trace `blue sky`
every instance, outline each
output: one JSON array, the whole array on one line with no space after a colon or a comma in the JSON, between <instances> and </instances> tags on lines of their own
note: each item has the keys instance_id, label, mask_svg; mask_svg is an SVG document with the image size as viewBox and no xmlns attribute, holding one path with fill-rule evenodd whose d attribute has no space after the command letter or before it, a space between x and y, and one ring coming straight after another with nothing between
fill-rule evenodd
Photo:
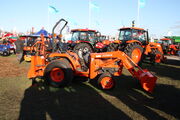
<instances>
[{"instance_id":1,"label":"blue sky","mask_svg":"<svg viewBox=\"0 0 180 120\"><path fill-rule=\"evenodd\" d=\"M43 27L46 29L52 29L52 28L56 21L62 18L68 19L70 21L69 28L88 28L89 22L89 10L88 6L89 0L1 0L0 9L0 13L1 17L0 22L0 28L6 30L10 31L13 29L17 29L18 32L25 32L30 29L34 26L37 31ZM172 35L180 35L180 0L146 0L145 7L140 9L140 27L143 27L144 29L148 29L150 34L154 36L160 36L167 35L168 31L172 32ZM96 29L100 31L104 34L111 35L109 34L115 35L118 29L124 26L131 26L131 21L137 19L138 0L91 0L99 6L99 12L92 11L91 28ZM51 5L55 7L60 11L56 14L48 13L48 5ZM99 24L95 23L94 19L98 20ZM74 24L75 21L78 24Z\"/></svg>"}]
</instances>

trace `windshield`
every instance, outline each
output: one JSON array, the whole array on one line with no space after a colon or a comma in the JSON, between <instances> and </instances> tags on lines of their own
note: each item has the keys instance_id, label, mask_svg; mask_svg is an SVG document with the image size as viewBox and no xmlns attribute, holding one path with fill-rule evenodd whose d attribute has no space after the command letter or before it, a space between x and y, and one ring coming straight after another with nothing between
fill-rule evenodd
<instances>
[{"instance_id":1,"label":"windshield","mask_svg":"<svg viewBox=\"0 0 180 120\"><path fill-rule=\"evenodd\" d=\"M79 32L73 32L71 40L73 41L77 41L79 38Z\"/></svg>"},{"instance_id":2,"label":"windshield","mask_svg":"<svg viewBox=\"0 0 180 120\"><path fill-rule=\"evenodd\" d=\"M132 38L131 39L132 31L130 30L120 30L119 39L120 40L126 41L127 40L131 40Z\"/></svg>"},{"instance_id":3,"label":"windshield","mask_svg":"<svg viewBox=\"0 0 180 120\"><path fill-rule=\"evenodd\" d=\"M147 39L146 40L147 36L147 32L143 30L128 29L123 29L125 30L120 30L119 39L120 40L125 40L123 41L131 40L146 41Z\"/></svg>"},{"instance_id":4,"label":"windshield","mask_svg":"<svg viewBox=\"0 0 180 120\"><path fill-rule=\"evenodd\" d=\"M95 32L86 32L80 31L77 31L73 32L71 40L74 41L80 40L87 41L91 41L91 42L96 40Z\"/></svg>"},{"instance_id":5,"label":"windshield","mask_svg":"<svg viewBox=\"0 0 180 120\"><path fill-rule=\"evenodd\" d=\"M159 40L158 43L160 43L166 45L171 44L171 40Z\"/></svg>"}]
</instances>

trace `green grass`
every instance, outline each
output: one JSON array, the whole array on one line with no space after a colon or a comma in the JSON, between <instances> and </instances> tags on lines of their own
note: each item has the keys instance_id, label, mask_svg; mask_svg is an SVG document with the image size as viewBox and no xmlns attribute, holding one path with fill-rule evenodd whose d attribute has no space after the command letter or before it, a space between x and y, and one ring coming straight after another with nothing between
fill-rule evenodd
<instances>
[{"instance_id":1,"label":"green grass","mask_svg":"<svg viewBox=\"0 0 180 120\"><path fill-rule=\"evenodd\" d=\"M154 66L147 64L143 64L143 68L147 68L154 73L158 77L157 84L153 93L153 94L148 93L143 90L140 85L138 81L133 79L130 75L127 70L123 70L123 75L118 78L117 77L116 86L112 91L107 91L99 90L96 86L91 84L87 82L73 82L70 86L63 88L55 88L45 85L40 81L37 86L31 86L31 82L26 77L27 71L22 71L21 75L17 76L13 74L9 76L4 77L0 77L0 120L11 120L15 119L26 120L72 120L80 119L85 120L121 120L134 119L138 120L145 119L155 120L166 119L173 120L180 119L180 114L179 110L180 106L180 81L179 74L180 68L179 61L169 61L168 64L162 64ZM8 68L14 71L23 68L23 70L28 70L29 64L25 62L19 65L17 61L15 61L15 56L11 56L10 58L0 58L4 60L8 59L8 62L12 62ZM13 65L17 67L13 67Z\"/></svg>"}]
</instances>

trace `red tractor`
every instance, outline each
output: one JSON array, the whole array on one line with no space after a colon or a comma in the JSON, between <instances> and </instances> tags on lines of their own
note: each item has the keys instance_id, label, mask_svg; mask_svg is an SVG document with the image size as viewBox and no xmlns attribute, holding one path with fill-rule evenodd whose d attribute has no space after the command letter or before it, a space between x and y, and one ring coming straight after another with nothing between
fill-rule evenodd
<instances>
[{"instance_id":1,"label":"red tractor","mask_svg":"<svg viewBox=\"0 0 180 120\"><path fill-rule=\"evenodd\" d=\"M125 52L135 63L140 63L140 61L141 61L148 57L150 58L150 61L154 63L154 62L159 63L165 60L164 59L164 58L162 49L160 44L159 43L155 43L149 42L148 31L145 30L141 28L133 27L127 27L119 29L119 39L115 41L117 42L115 43L111 43L108 48L108 51L120 50Z\"/></svg>"},{"instance_id":2,"label":"red tractor","mask_svg":"<svg viewBox=\"0 0 180 120\"><path fill-rule=\"evenodd\" d=\"M175 45L173 39L167 38L163 38L159 40L158 43L160 43L162 46L164 53L167 54L176 55L178 53L179 47L178 45Z\"/></svg>"},{"instance_id":3,"label":"red tractor","mask_svg":"<svg viewBox=\"0 0 180 120\"><path fill-rule=\"evenodd\" d=\"M98 52L105 51L106 47L100 40L101 33L99 31L87 29L73 29L72 31L71 29L72 36L71 40L68 41L68 45L70 49L71 49L77 53L79 50L88 51L91 53L92 52Z\"/></svg>"}]
</instances>

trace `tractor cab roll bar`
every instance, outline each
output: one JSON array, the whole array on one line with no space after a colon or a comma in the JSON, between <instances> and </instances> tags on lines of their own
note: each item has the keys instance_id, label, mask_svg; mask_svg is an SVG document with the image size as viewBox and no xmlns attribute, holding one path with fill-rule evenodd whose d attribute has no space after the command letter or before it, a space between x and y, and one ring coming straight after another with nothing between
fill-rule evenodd
<instances>
[{"instance_id":1,"label":"tractor cab roll bar","mask_svg":"<svg viewBox=\"0 0 180 120\"><path fill-rule=\"evenodd\" d=\"M55 36L54 32L57 27L61 22L65 22L65 23L61 29L60 28L59 38L61 43L62 37L62 32L68 23L65 19L60 19L54 26L52 30L52 44L53 48L52 52L56 51L55 50L54 40L55 38L54 34Z\"/></svg>"}]
</instances>

